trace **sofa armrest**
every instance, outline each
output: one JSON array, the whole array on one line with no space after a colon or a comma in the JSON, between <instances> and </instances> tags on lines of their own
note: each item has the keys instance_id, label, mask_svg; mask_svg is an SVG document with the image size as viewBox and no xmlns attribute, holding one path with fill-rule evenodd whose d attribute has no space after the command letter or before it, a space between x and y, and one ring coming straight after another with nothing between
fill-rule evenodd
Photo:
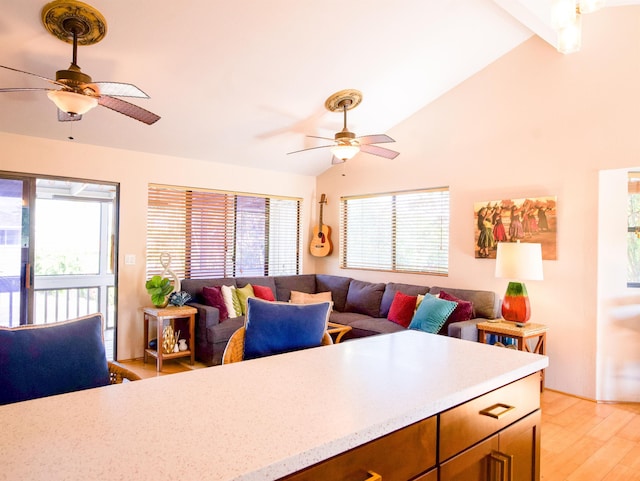
<instances>
[{"instance_id":1,"label":"sofa armrest","mask_svg":"<svg viewBox=\"0 0 640 481\"><path fill-rule=\"evenodd\" d=\"M195 302L190 302L186 304L197 309L198 311L198 316L197 321L199 325L205 324L203 327L207 328L219 324L220 320L219 310L218 308Z\"/></svg>"},{"instance_id":2,"label":"sofa armrest","mask_svg":"<svg viewBox=\"0 0 640 481\"><path fill-rule=\"evenodd\" d=\"M478 342L478 335L477 324L488 320L485 318L474 318L474 319L452 323L448 327L448 336L471 341Z\"/></svg>"}]
</instances>

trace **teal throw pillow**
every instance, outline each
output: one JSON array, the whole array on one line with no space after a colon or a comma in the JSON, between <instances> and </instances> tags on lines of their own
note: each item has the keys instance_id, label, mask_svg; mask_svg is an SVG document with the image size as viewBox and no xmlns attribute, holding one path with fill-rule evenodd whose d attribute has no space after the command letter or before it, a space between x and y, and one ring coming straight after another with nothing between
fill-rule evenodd
<instances>
[{"instance_id":1,"label":"teal throw pillow","mask_svg":"<svg viewBox=\"0 0 640 481\"><path fill-rule=\"evenodd\" d=\"M416 311L410 324L409 329L419 330L430 333L437 333L457 306L456 302L446 300L438 298L430 294L426 294Z\"/></svg>"}]
</instances>

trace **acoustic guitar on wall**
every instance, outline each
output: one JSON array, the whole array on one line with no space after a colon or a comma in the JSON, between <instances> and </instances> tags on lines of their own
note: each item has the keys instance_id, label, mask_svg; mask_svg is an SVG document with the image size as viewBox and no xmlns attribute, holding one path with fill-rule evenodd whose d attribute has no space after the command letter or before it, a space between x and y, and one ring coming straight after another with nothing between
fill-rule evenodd
<instances>
[{"instance_id":1,"label":"acoustic guitar on wall","mask_svg":"<svg viewBox=\"0 0 640 481\"><path fill-rule=\"evenodd\" d=\"M310 252L313 256L320 257L328 256L332 251L332 246L330 238L330 234L331 230L329 226L323 223L323 206L327 203L325 194L322 194L320 200L319 221L317 226L314 226L312 238L310 244Z\"/></svg>"}]
</instances>

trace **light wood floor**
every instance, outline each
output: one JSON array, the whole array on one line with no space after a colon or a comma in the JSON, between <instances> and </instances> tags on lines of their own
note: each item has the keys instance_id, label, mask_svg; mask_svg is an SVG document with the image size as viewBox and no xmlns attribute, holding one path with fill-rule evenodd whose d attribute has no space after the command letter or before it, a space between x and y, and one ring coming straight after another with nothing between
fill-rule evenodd
<instances>
[{"instance_id":1,"label":"light wood floor","mask_svg":"<svg viewBox=\"0 0 640 481\"><path fill-rule=\"evenodd\" d=\"M597 403L546 389L542 395L542 434L541 479L547 481L640 481L640 404L609 404ZM153 359L145 365L141 360L123 362L126 366L144 378L176 373L205 366L198 363L194 366L183 360L165 361L162 373L157 373Z\"/></svg>"}]
</instances>

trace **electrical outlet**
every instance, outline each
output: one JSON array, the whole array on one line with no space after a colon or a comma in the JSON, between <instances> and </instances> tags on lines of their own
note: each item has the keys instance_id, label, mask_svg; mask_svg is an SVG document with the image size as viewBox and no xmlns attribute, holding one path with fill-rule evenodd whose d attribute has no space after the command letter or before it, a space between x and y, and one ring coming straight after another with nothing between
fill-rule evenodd
<instances>
[{"instance_id":1,"label":"electrical outlet","mask_svg":"<svg viewBox=\"0 0 640 481\"><path fill-rule=\"evenodd\" d=\"M132 254L127 254L126 256L125 254L124 261L125 265L135 265L136 261L136 256Z\"/></svg>"}]
</instances>

